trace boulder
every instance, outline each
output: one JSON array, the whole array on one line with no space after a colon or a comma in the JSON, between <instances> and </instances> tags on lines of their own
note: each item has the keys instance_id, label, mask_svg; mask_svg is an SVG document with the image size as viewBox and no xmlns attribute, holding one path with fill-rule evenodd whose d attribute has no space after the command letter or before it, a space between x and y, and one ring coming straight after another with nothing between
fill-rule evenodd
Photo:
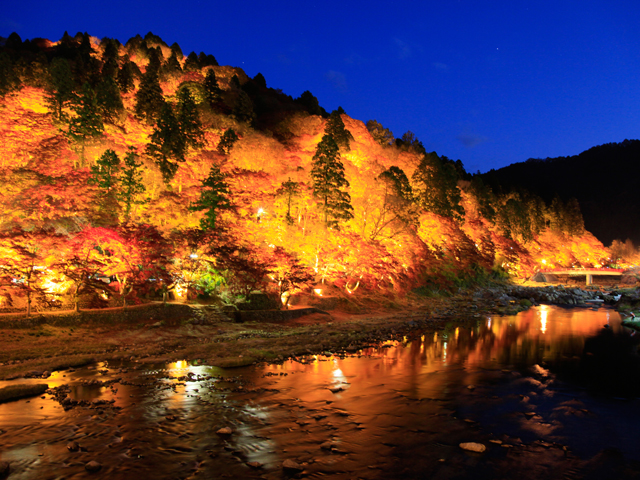
<instances>
[{"instance_id":1,"label":"boulder","mask_svg":"<svg viewBox=\"0 0 640 480\"><path fill-rule=\"evenodd\" d=\"M282 466L285 471L292 473L298 473L303 471L304 467L293 460L287 459L283 462Z\"/></svg>"},{"instance_id":2,"label":"boulder","mask_svg":"<svg viewBox=\"0 0 640 480\"><path fill-rule=\"evenodd\" d=\"M465 443L461 443L460 442L459 447L464 450L473 452L482 453L486 450L486 446L480 443L471 442L467 442Z\"/></svg>"}]
</instances>

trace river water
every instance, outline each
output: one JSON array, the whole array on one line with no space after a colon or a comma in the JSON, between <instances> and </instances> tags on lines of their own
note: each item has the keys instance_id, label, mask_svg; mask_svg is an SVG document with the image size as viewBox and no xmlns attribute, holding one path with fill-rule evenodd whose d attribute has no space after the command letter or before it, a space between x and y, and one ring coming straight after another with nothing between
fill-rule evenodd
<instances>
[{"instance_id":1,"label":"river water","mask_svg":"<svg viewBox=\"0 0 640 480\"><path fill-rule=\"evenodd\" d=\"M638 419L640 370L636 348L638 336L620 325L620 316L613 310L540 306L514 316L480 317L475 325L421 333L349 356L311 356L282 364L227 370L182 362L153 366L130 363L114 365L101 364L72 371L55 372L46 382L52 387L67 388L69 401L83 401L84 405L64 406L50 395L0 404L0 460L11 463L10 479L195 479L228 478L437 479L640 478L640 427ZM464 451L459 444L471 442L486 446L484 453ZM296 461L304 470L298 473L281 468L285 460ZM101 470L90 474L84 467L91 460L101 463ZM215 433L224 426L232 428L232 435ZM69 451L70 441L79 444L79 451Z\"/></svg>"}]
</instances>

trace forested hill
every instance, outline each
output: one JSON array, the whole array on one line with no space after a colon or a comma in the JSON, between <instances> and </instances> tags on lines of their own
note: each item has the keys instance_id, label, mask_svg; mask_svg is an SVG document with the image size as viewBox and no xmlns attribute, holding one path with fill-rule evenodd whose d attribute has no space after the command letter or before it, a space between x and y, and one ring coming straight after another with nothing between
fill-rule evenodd
<instances>
[{"instance_id":1,"label":"forested hill","mask_svg":"<svg viewBox=\"0 0 640 480\"><path fill-rule=\"evenodd\" d=\"M548 202L552 200L556 194L565 201L573 197L577 199L580 205L586 228L605 244L610 244L613 239L623 240L630 238L636 245L640 243L640 223L636 221L640 216L640 140L625 140L620 143L611 143L597 146L573 156L542 159L531 159L496 170L492 170L482 175L483 180L497 191L523 188L541 197Z\"/></svg>"},{"instance_id":2,"label":"forested hill","mask_svg":"<svg viewBox=\"0 0 640 480\"><path fill-rule=\"evenodd\" d=\"M409 130L399 138L375 120L365 122L350 117L341 107L328 114L309 90L294 98L271 86L261 73L251 78L240 68L220 65L212 54L186 52L150 33L130 38L126 43L80 33L53 41L42 39L23 40L15 33L0 42L0 305L17 305L18 299L37 293L48 302L63 294L75 296L93 291L109 301L173 291L178 295L224 295L231 302L257 289L278 295L285 303L288 295L318 284L336 286L352 305L356 289L372 294L402 293L417 287L453 290L471 280L506 274L526 277L543 267L609 264L609 252L584 228L576 202L545 202L535 195L497 194L464 171L462 164L429 151ZM117 277L119 286L106 291L103 283L89 282L100 276Z\"/></svg>"}]
</instances>

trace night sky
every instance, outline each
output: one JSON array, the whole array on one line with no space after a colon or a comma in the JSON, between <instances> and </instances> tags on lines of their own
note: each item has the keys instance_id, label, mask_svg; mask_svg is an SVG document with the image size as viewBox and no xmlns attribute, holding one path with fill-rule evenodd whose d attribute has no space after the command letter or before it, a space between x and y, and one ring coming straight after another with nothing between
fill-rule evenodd
<instances>
[{"instance_id":1,"label":"night sky","mask_svg":"<svg viewBox=\"0 0 640 480\"><path fill-rule=\"evenodd\" d=\"M430 1L405 3L350 1L299 2L293 1L144 2L113 0L106 2L38 1L4 3L0 15L0 37L15 31L24 39L42 37L57 41L66 30L72 35L79 31L98 37L113 37L124 43L132 36L152 31L170 45L177 41L186 56L191 50L213 54L221 65L241 66L250 77L262 72L269 87L277 88L294 97L309 89L329 112L341 105L351 117L365 121L375 118L398 137L410 129L428 150L462 161L469 172L484 171L524 160L576 154L595 145L640 137L640 1L606 1Z\"/></svg>"}]
</instances>

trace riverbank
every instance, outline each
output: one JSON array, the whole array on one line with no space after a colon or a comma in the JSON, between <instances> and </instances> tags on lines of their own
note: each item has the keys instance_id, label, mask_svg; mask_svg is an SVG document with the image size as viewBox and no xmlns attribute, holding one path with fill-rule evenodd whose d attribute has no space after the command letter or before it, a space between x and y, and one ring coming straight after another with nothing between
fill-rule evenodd
<instances>
[{"instance_id":1,"label":"riverbank","mask_svg":"<svg viewBox=\"0 0 640 480\"><path fill-rule=\"evenodd\" d=\"M506 284L496 284L484 288L464 290L450 297L427 297L411 294L399 301L382 303L370 300L365 313L351 313L337 309L327 312L312 308L300 316L293 314L285 316L271 311L255 312L245 316L231 315L214 306L174 304L155 304L125 310L67 312L62 314L27 317L5 315L0 318L0 379L24 377L46 378L54 371L102 361L112 362L124 360L143 363L187 360L220 367L246 366L260 361L281 362L288 358L304 360L303 356L333 352L355 353L366 347L401 338L416 330L442 330L451 326L474 322L486 315L511 315L539 303L553 303L563 305L594 305L593 301L600 297L601 303L612 303L615 299L596 289L567 288L560 286L537 286Z\"/></svg>"}]
</instances>

